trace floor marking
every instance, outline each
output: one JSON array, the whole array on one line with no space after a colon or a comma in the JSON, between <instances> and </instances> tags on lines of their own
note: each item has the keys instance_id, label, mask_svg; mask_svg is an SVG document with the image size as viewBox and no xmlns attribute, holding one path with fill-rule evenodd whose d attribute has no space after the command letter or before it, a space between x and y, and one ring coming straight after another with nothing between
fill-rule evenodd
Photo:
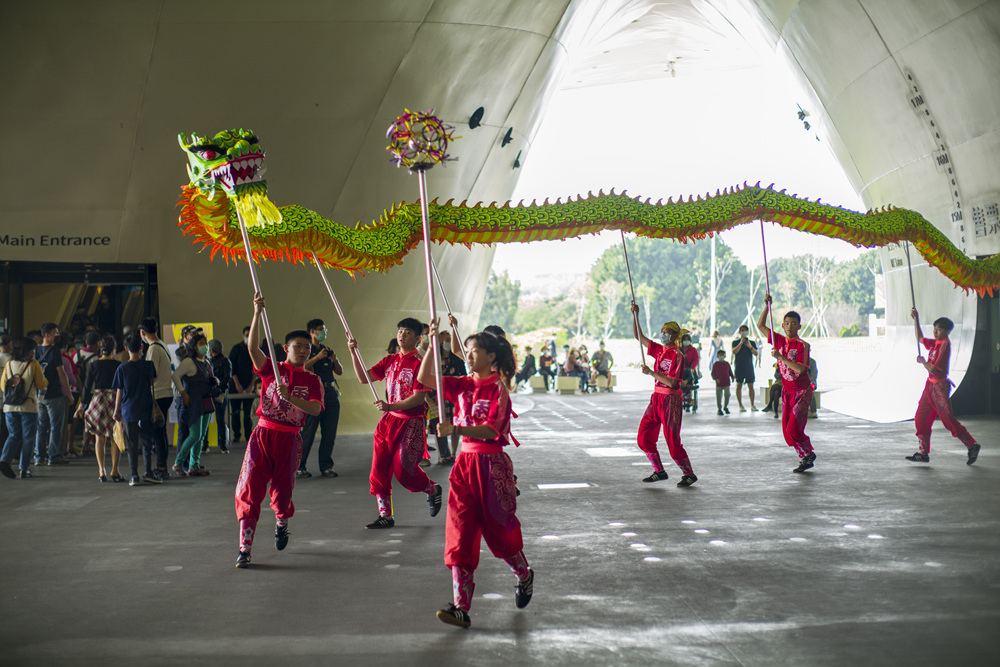
<instances>
[{"instance_id":1,"label":"floor marking","mask_svg":"<svg viewBox=\"0 0 1000 667\"><path fill-rule=\"evenodd\" d=\"M706 529L696 529L693 531L697 534L708 534L710 531Z\"/></svg>"},{"instance_id":2,"label":"floor marking","mask_svg":"<svg viewBox=\"0 0 1000 667\"><path fill-rule=\"evenodd\" d=\"M624 532L620 535L627 537L632 537L636 536L636 533L632 532Z\"/></svg>"},{"instance_id":3,"label":"floor marking","mask_svg":"<svg viewBox=\"0 0 1000 667\"><path fill-rule=\"evenodd\" d=\"M386 569L395 569L400 567L400 565L398 564L388 564L383 567Z\"/></svg>"},{"instance_id":4,"label":"floor marking","mask_svg":"<svg viewBox=\"0 0 1000 667\"><path fill-rule=\"evenodd\" d=\"M65 510L77 510L98 499L98 496L70 496L68 497L54 497L46 498L25 506L20 509L29 510L54 511Z\"/></svg>"},{"instance_id":5,"label":"floor marking","mask_svg":"<svg viewBox=\"0 0 1000 667\"><path fill-rule=\"evenodd\" d=\"M643 560L647 562L660 562L661 559L657 557L653 556L645 556Z\"/></svg>"},{"instance_id":6,"label":"floor marking","mask_svg":"<svg viewBox=\"0 0 1000 667\"><path fill-rule=\"evenodd\" d=\"M725 541L721 540L710 540L709 544L716 545L725 545L726 543Z\"/></svg>"},{"instance_id":7,"label":"floor marking","mask_svg":"<svg viewBox=\"0 0 1000 667\"><path fill-rule=\"evenodd\" d=\"M481 596L482 598L487 599L502 599L504 596L500 594L494 593L486 593Z\"/></svg>"},{"instance_id":8,"label":"floor marking","mask_svg":"<svg viewBox=\"0 0 1000 667\"><path fill-rule=\"evenodd\" d=\"M537 484L536 487L541 490L556 489L587 488L591 486L589 483L549 483L547 484Z\"/></svg>"},{"instance_id":9,"label":"floor marking","mask_svg":"<svg viewBox=\"0 0 1000 667\"><path fill-rule=\"evenodd\" d=\"M631 457L640 456L645 457L645 454L637 448L633 449L626 449L622 447L592 447L583 449L589 456L597 458L602 457Z\"/></svg>"},{"instance_id":10,"label":"floor marking","mask_svg":"<svg viewBox=\"0 0 1000 667\"><path fill-rule=\"evenodd\" d=\"M559 537L560 536L548 534L550 535L544 535L540 537L543 539L559 539Z\"/></svg>"}]
</instances>

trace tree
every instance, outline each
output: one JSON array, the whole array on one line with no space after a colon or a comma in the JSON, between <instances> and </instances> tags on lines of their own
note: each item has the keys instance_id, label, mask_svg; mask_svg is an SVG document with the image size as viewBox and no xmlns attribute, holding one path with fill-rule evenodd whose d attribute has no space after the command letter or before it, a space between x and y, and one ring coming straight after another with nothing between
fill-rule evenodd
<instances>
[{"instance_id":1,"label":"tree","mask_svg":"<svg viewBox=\"0 0 1000 667\"><path fill-rule=\"evenodd\" d=\"M623 283L613 280L609 280L602 285L600 289L600 293L604 300L606 315L603 328L602 339L609 339L614 329L612 322L615 316L618 305L620 303L624 287Z\"/></svg>"},{"instance_id":2,"label":"tree","mask_svg":"<svg viewBox=\"0 0 1000 667\"><path fill-rule=\"evenodd\" d=\"M650 306L652 300L655 296L655 291L651 286L646 283L642 283L635 287L636 294L642 301L646 327L645 331L648 336L651 331Z\"/></svg>"},{"instance_id":3,"label":"tree","mask_svg":"<svg viewBox=\"0 0 1000 667\"><path fill-rule=\"evenodd\" d=\"M803 326L806 335L829 337L830 331L825 320L827 290L829 281L833 273L834 267L832 260L810 254L802 258L800 271L806 276L804 280L811 307L811 314Z\"/></svg>"},{"instance_id":4,"label":"tree","mask_svg":"<svg viewBox=\"0 0 1000 667\"><path fill-rule=\"evenodd\" d=\"M708 279L711 260L710 244L703 242L682 243L675 241L640 237L629 241L629 257L633 278L641 285L646 285L650 291L647 301L645 296L641 305L647 328L651 330L650 323L675 320L683 324L701 324L705 318L697 310L698 302L707 303ZM743 319L746 299L743 286L749 277L746 267L737 260L726 243L717 243L717 255L720 264L727 269L727 276L717 293L717 313L720 322L738 322ZM621 249L612 247L597 260L590 274L595 285L594 298L600 298L600 288L609 281L624 281L627 275ZM618 332L631 332L631 314L625 309L618 309L610 325ZM604 313L592 307L588 321L597 329L603 323ZM702 287L698 287L700 274Z\"/></svg>"},{"instance_id":5,"label":"tree","mask_svg":"<svg viewBox=\"0 0 1000 667\"><path fill-rule=\"evenodd\" d=\"M487 286L486 294L480 316L478 326L480 330L486 326L493 324L501 326L506 330L513 331L518 308L520 293L520 282L511 280L508 274L505 270L502 274L491 273Z\"/></svg>"}]
</instances>

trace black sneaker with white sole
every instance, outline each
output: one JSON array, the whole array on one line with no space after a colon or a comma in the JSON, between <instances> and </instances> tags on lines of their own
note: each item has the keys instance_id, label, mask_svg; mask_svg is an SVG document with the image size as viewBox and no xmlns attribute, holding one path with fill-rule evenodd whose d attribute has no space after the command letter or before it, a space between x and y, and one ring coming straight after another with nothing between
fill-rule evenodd
<instances>
[{"instance_id":1,"label":"black sneaker with white sole","mask_svg":"<svg viewBox=\"0 0 1000 667\"><path fill-rule=\"evenodd\" d=\"M798 467L792 470L793 472L800 473L804 472L809 469L814 467L814 462L816 458L816 453L810 453L800 459L800 463Z\"/></svg>"},{"instance_id":2,"label":"black sneaker with white sole","mask_svg":"<svg viewBox=\"0 0 1000 667\"><path fill-rule=\"evenodd\" d=\"M529 568L528 573L528 577L523 581L518 580L515 590L515 604L516 608L521 609L527 606L532 597L533 591L533 584L534 574L533 570Z\"/></svg>"},{"instance_id":3,"label":"black sneaker with white sole","mask_svg":"<svg viewBox=\"0 0 1000 667\"><path fill-rule=\"evenodd\" d=\"M287 546L289 538L289 532L287 524L283 525L277 524L275 530L275 546L277 550L281 551Z\"/></svg>"},{"instance_id":4,"label":"black sneaker with white sole","mask_svg":"<svg viewBox=\"0 0 1000 667\"><path fill-rule=\"evenodd\" d=\"M695 483L698 479L696 475L691 474L689 475L684 475L681 479L677 484L678 487L688 487Z\"/></svg>"},{"instance_id":5,"label":"black sneaker with white sole","mask_svg":"<svg viewBox=\"0 0 1000 667\"><path fill-rule=\"evenodd\" d=\"M980 452L981 448L980 444L976 444L969 449L968 454L967 465L973 465L976 461Z\"/></svg>"},{"instance_id":6,"label":"black sneaker with white sole","mask_svg":"<svg viewBox=\"0 0 1000 667\"><path fill-rule=\"evenodd\" d=\"M442 506L442 488L440 484L435 484L433 493L428 495L427 501L430 507L430 517L436 517Z\"/></svg>"},{"instance_id":7,"label":"black sneaker with white sole","mask_svg":"<svg viewBox=\"0 0 1000 667\"><path fill-rule=\"evenodd\" d=\"M923 454L919 452L912 454L914 455L903 457L907 460L914 462L929 463L929 455Z\"/></svg>"},{"instance_id":8,"label":"black sneaker with white sole","mask_svg":"<svg viewBox=\"0 0 1000 667\"><path fill-rule=\"evenodd\" d=\"M382 529L394 527L394 519L390 516L379 516L376 520L370 523L365 526L366 529Z\"/></svg>"},{"instance_id":9,"label":"black sneaker with white sole","mask_svg":"<svg viewBox=\"0 0 1000 667\"><path fill-rule=\"evenodd\" d=\"M651 475L647 477L642 480L643 482L648 483L665 480L668 479L668 474L663 470L659 471L654 471Z\"/></svg>"},{"instance_id":10,"label":"black sneaker with white sole","mask_svg":"<svg viewBox=\"0 0 1000 667\"><path fill-rule=\"evenodd\" d=\"M235 567L237 568L244 569L249 567L251 559L250 552L241 550L236 561Z\"/></svg>"},{"instance_id":11,"label":"black sneaker with white sole","mask_svg":"<svg viewBox=\"0 0 1000 667\"><path fill-rule=\"evenodd\" d=\"M458 608L453 604L449 604L447 607L436 612L437 618L447 624L465 628L471 627L471 619L468 613L464 610Z\"/></svg>"}]
</instances>

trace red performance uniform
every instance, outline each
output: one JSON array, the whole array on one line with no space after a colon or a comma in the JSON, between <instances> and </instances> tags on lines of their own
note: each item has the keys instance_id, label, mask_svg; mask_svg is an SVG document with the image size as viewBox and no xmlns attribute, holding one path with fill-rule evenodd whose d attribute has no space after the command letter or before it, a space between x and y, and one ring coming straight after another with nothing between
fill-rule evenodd
<instances>
[{"instance_id":1,"label":"red performance uniform","mask_svg":"<svg viewBox=\"0 0 1000 667\"><path fill-rule=\"evenodd\" d=\"M681 442L680 433L682 411L682 397L680 385L685 369L685 357L676 347L667 348L651 340L646 353L655 358L653 370L678 381L672 388L656 379L654 385L654 392L639 425L637 439L639 448L645 453L657 472L662 471L663 467L657 445L658 435L661 427L671 457L686 476L694 474L687 454Z\"/></svg>"},{"instance_id":2,"label":"red performance uniform","mask_svg":"<svg viewBox=\"0 0 1000 667\"><path fill-rule=\"evenodd\" d=\"M468 611L474 589L473 574L479 563L481 539L485 539L487 546L496 558L504 559L521 580L527 577L527 564L522 553L523 542L520 524L516 516L516 494L511 460L502 448L510 443L511 399L498 374L494 373L485 379L472 376L442 378L445 399L455 404L455 425L460 427L489 426L498 434L489 440L463 436L461 449L450 475L444 562L453 572L455 606Z\"/></svg>"},{"instance_id":3,"label":"red performance uniform","mask_svg":"<svg viewBox=\"0 0 1000 667\"><path fill-rule=\"evenodd\" d=\"M805 431L809 409L813 394L813 388L810 382L807 369L801 372L793 370L785 362L778 360L778 367L782 382L781 404L782 433L787 444L795 449L800 458L807 456L813 452L811 442ZM789 339L773 331L769 334L769 341L779 354L791 360L804 365L808 370L809 364L809 344L799 338Z\"/></svg>"},{"instance_id":4,"label":"red performance uniform","mask_svg":"<svg viewBox=\"0 0 1000 667\"><path fill-rule=\"evenodd\" d=\"M938 416L948 431L969 449L977 443L966 429L954 416L950 400L951 383L948 377L950 358L950 341L946 338L942 340L923 338L921 343L928 350L927 361L932 366L922 394L919 400L914 420L919 444L919 453L929 456L931 431L934 419Z\"/></svg>"},{"instance_id":5,"label":"red performance uniform","mask_svg":"<svg viewBox=\"0 0 1000 667\"><path fill-rule=\"evenodd\" d=\"M260 512L260 506L270 483L271 506L278 521L285 522L294 515L292 493L302 449L301 429L307 414L279 395L270 359L262 368L253 370L262 380L260 404L257 413L259 420L248 441L235 494L236 515L240 523L240 551L249 551ZM324 389L319 378L311 372L280 361L279 366L282 380L293 397L324 404Z\"/></svg>"},{"instance_id":6,"label":"red performance uniform","mask_svg":"<svg viewBox=\"0 0 1000 667\"><path fill-rule=\"evenodd\" d=\"M370 475L370 493L378 499L380 516L391 516L391 489L393 475L408 491L430 493L434 492L434 484L419 465L426 448L426 433L424 428L425 404L421 403L407 410L385 412L380 419L374 433L372 465ZM397 403L412 396L416 392L430 392L434 390L420 384L417 380L421 359L416 350L407 354L397 353L386 356L369 370L369 376L374 380L386 380L387 403Z\"/></svg>"}]
</instances>

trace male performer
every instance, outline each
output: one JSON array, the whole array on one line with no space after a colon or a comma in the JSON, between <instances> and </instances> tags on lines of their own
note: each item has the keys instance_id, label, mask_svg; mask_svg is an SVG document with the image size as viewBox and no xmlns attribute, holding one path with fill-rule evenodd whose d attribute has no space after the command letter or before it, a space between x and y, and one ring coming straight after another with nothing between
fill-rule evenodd
<instances>
[{"instance_id":1,"label":"male performer","mask_svg":"<svg viewBox=\"0 0 1000 667\"><path fill-rule=\"evenodd\" d=\"M419 466L426 448L425 415L425 396L432 390L416 381L421 361L417 348L425 325L409 316L398 323L396 340L398 344L398 352L386 356L367 372L373 380L385 379L387 400L376 400L375 405L383 413L374 433L372 466L370 474L370 493L376 497L379 515L376 520L366 525L366 529L382 529L394 526L391 498L391 489L393 475L410 492L425 492L430 509L430 517L437 516L442 504L442 487L434 483ZM348 336L348 346L351 351L352 365L359 382L367 385L368 379L356 353L357 341Z\"/></svg>"},{"instance_id":2,"label":"male performer","mask_svg":"<svg viewBox=\"0 0 1000 667\"><path fill-rule=\"evenodd\" d=\"M301 430L307 415L318 416L324 405L323 387L318 377L302 368L310 353L310 337L307 331L293 330L285 336L286 361L279 363L279 377L276 377L270 360L259 347L260 316L264 308L264 300L259 292L254 295L253 310L247 345L255 373L261 378L262 385L257 424L248 440L235 495L236 513L240 524L239 551L236 567L247 568L250 564L250 552L264 494L270 485L271 506L276 515L275 546L280 551L287 546L289 535L287 523L294 513L292 493L302 448Z\"/></svg>"},{"instance_id":3,"label":"male performer","mask_svg":"<svg viewBox=\"0 0 1000 667\"><path fill-rule=\"evenodd\" d=\"M951 382L948 378L950 355L950 342L949 335L954 326L950 319L943 317L934 321L932 339L924 338L919 322L917 309L913 308L910 313L914 321L916 336L919 344L923 345L929 352L926 359L921 355L916 360L928 371L929 375L919 401L914 420L919 444L918 451L905 459L915 462L929 463L930 438L932 426L936 416L941 418L942 423L954 437L958 438L968 449L967 465L972 465L977 459L981 448L967 430L954 416L950 400L950 392Z\"/></svg>"},{"instance_id":4,"label":"male performer","mask_svg":"<svg viewBox=\"0 0 1000 667\"><path fill-rule=\"evenodd\" d=\"M781 325L786 336L772 332L767 325L767 318L771 305L772 298L769 293L765 297L765 307L758 320L757 327L772 345L772 354L777 361L782 381L781 406L782 430L786 443L795 449L800 459L799 466L792 471L800 474L813 467L816 458L809 437L804 434L813 391L809 378L809 345L797 336L802 320L796 311L786 312Z\"/></svg>"}]
</instances>

